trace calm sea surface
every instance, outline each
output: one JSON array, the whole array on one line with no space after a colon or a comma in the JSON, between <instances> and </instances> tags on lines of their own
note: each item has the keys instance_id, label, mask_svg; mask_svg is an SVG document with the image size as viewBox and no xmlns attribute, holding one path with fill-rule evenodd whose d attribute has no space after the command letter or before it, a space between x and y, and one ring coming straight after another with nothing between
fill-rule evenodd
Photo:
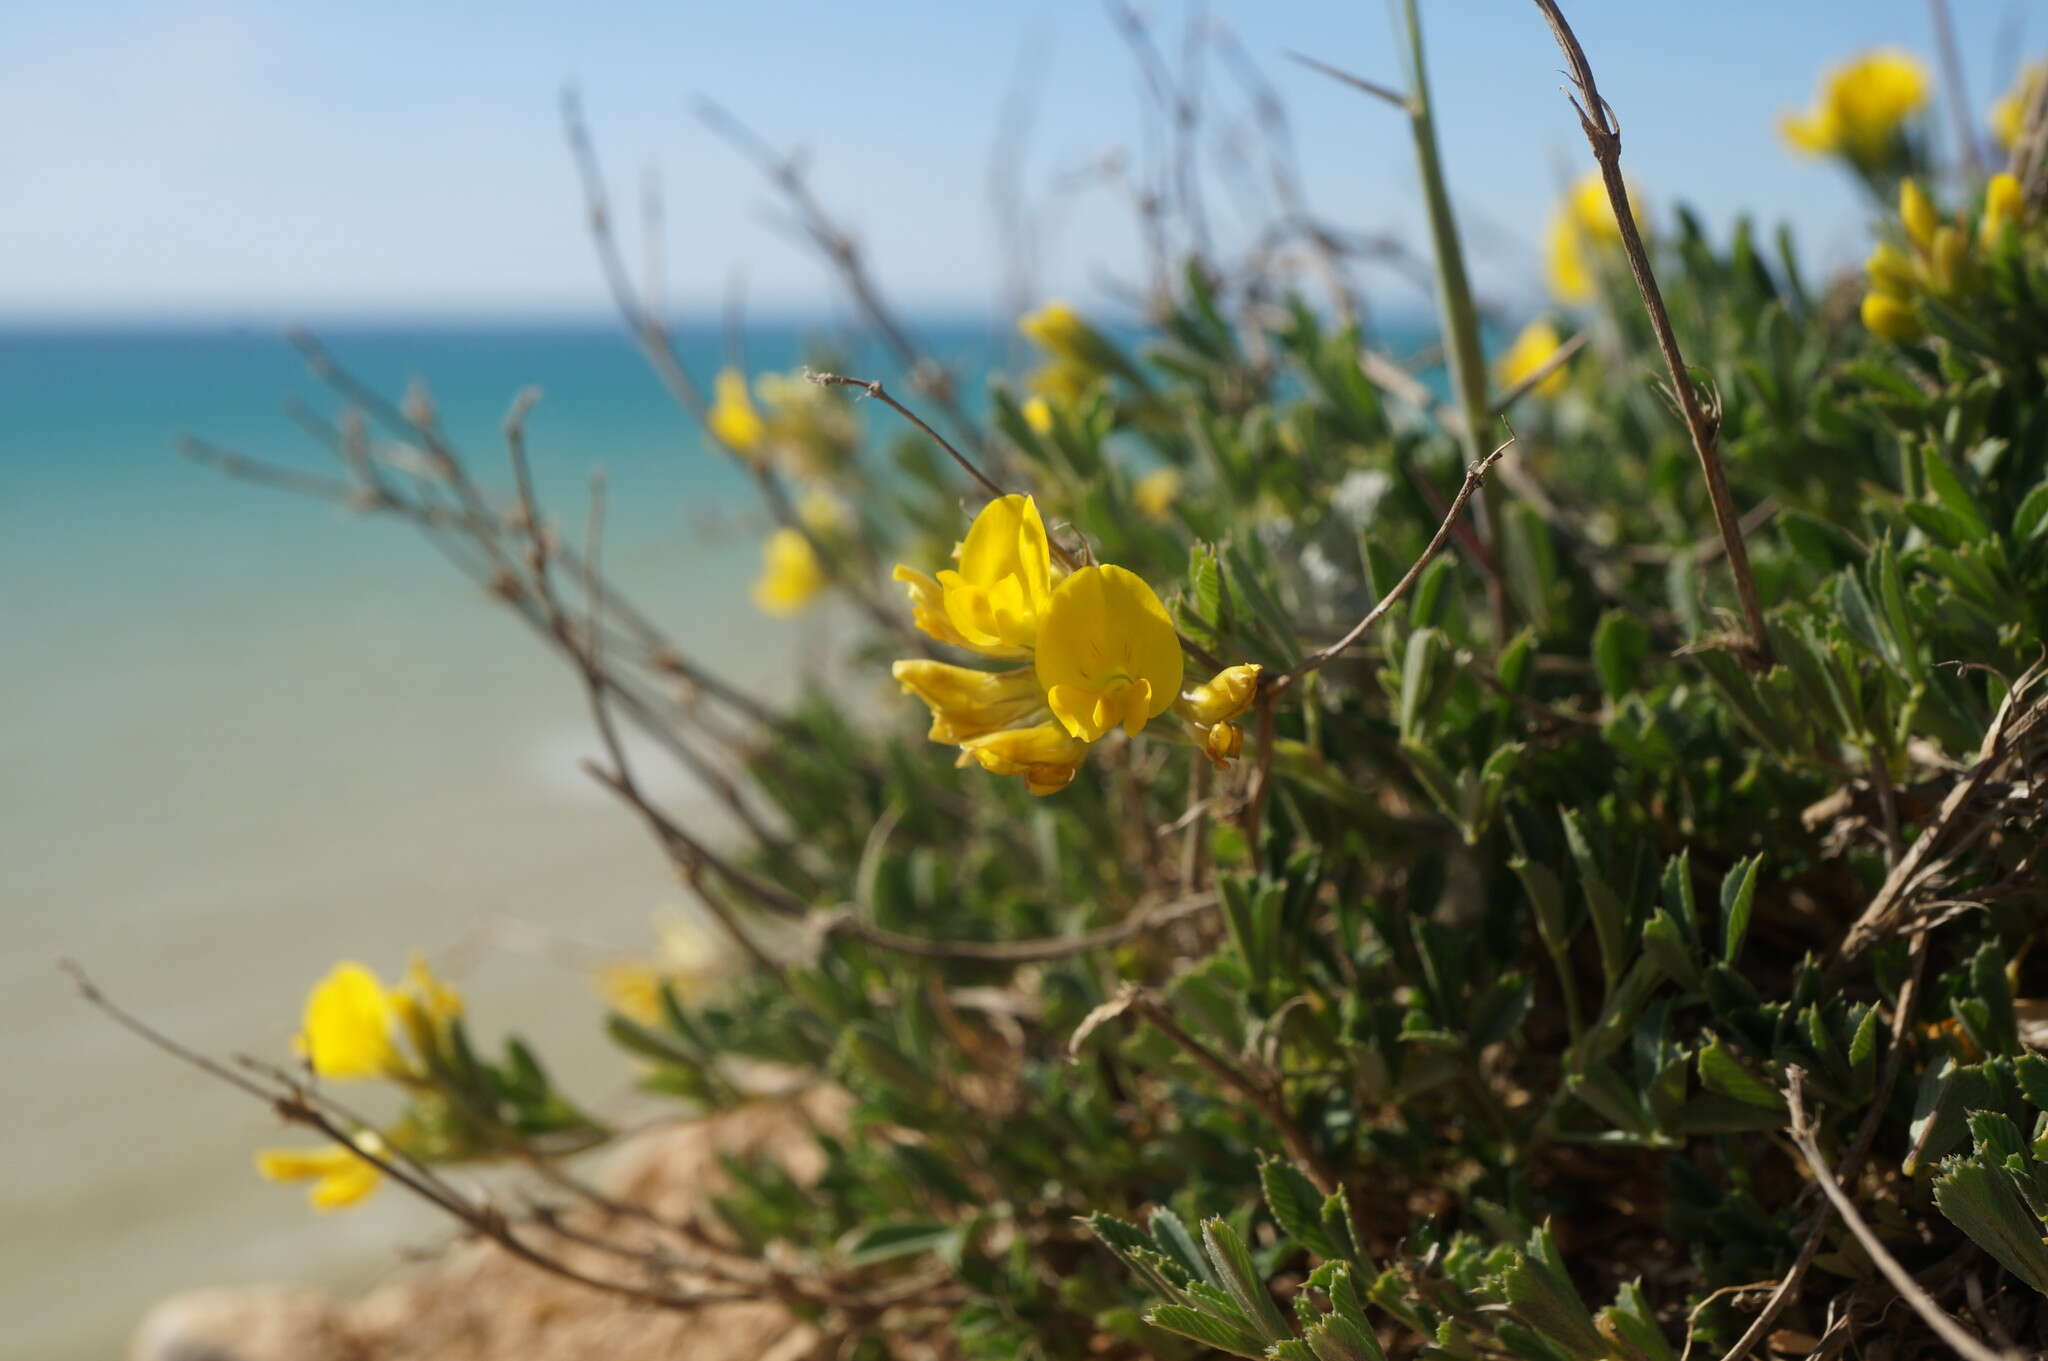
<instances>
[{"instance_id":1,"label":"calm sea surface","mask_svg":"<svg viewBox=\"0 0 2048 1361\"><path fill-rule=\"evenodd\" d=\"M333 409L288 346L267 331L0 331L0 987L0 1319L0 1354L47 1361L114 1356L140 1310L166 1292L222 1282L368 1279L439 1227L394 1193L351 1215L313 1218L297 1190L258 1182L249 1150L280 1135L260 1108L130 1040L74 998L56 961L75 957L116 997L199 1049L284 1056L305 986L339 957L359 957L391 975L415 946L451 962L467 992L480 1039L516 1020L580 1095L602 1107L629 1078L600 1038L588 979L543 957L551 937L629 949L649 940L649 915L680 900L659 856L574 767L594 746L572 679L404 528L222 479L174 456L174 437L188 430L249 454L321 471L323 454L280 413L287 393ZM829 653L831 622L768 623L745 604L760 531L739 476L707 453L622 337L592 328L332 330L324 338L362 378L395 395L414 376L430 381L448 429L494 486L505 482L497 422L517 389L543 388L529 431L543 499L580 532L588 468L604 463L612 491L606 555L624 589L706 661L771 694ZM800 362L798 329L755 329L746 359L756 371ZM978 373L995 347L984 332L930 328L931 346ZM719 362L721 343L708 331L685 336L686 357L703 373ZM853 353L850 370L895 378L876 356Z\"/></svg>"}]
</instances>

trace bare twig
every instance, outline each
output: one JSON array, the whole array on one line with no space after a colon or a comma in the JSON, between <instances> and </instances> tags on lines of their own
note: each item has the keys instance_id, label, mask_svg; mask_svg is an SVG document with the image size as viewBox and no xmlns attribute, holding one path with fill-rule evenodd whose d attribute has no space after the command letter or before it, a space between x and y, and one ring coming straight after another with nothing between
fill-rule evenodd
<instances>
[{"instance_id":1,"label":"bare twig","mask_svg":"<svg viewBox=\"0 0 2048 1361\"><path fill-rule=\"evenodd\" d=\"M1973 125L1973 117L1947 0L1928 0L1932 23L1943 72L1944 101L1952 122L1962 163L1973 177L1981 179L1985 173L1983 150Z\"/></svg>"},{"instance_id":2,"label":"bare twig","mask_svg":"<svg viewBox=\"0 0 2048 1361\"><path fill-rule=\"evenodd\" d=\"M1804 1104L1803 1071L1795 1065L1788 1070L1786 1096L1791 1116L1788 1132L1823 1193L1877 1267L1906 1302L1939 1337L1968 1361L2021 1361L2017 1353L2000 1352L1974 1337L1938 1306L1871 1229L1829 1168L1817 1144Z\"/></svg>"},{"instance_id":3,"label":"bare twig","mask_svg":"<svg viewBox=\"0 0 2048 1361\"><path fill-rule=\"evenodd\" d=\"M1409 97L1392 88L1349 72L1297 51L1287 50L1285 55L1295 62L1359 91L1384 101L1403 113L1413 115L1414 105Z\"/></svg>"},{"instance_id":4,"label":"bare twig","mask_svg":"<svg viewBox=\"0 0 2048 1361\"><path fill-rule=\"evenodd\" d=\"M1620 163L1621 134L1610 107L1599 93L1590 63L1555 0L1533 0L1548 23L1567 62L1578 96L1569 96L1599 166L1626 255L1668 370L1672 394L1688 429L1701 466L1717 526L1725 546L1747 634L1740 650L1746 665L1761 666L1771 658L1767 630L1736 511L1726 481L1718 446L1718 416L1707 411L1685 365L1631 205Z\"/></svg>"},{"instance_id":5,"label":"bare twig","mask_svg":"<svg viewBox=\"0 0 2048 1361\"><path fill-rule=\"evenodd\" d=\"M1278 697L1304 676L1330 662L1362 638L1405 595L1428 565L1443 549L1468 502L1483 483L1487 474L1516 442L1511 436L1482 460L1468 468L1464 481L1433 536L1422 552L1391 590L1377 602L1353 628L1333 643L1311 654L1290 670L1280 675L1263 688L1262 696Z\"/></svg>"},{"instance_id":6,"label":"bare twig","mask_svg":"<svg viewBox=\"0 0 2048 1361\"><path fill-rule=\"evenodd\" d=\"M821 935L846 935L895 952L925 958L1007 964L1046 962L1106 948L1215 908L1220 898L1213 892L1197 893L1136 913L1116 924L1072 936L1012 941L938 940L907 936L877 927L844 908L822 922Z\"/></svg>"}]
</instances>

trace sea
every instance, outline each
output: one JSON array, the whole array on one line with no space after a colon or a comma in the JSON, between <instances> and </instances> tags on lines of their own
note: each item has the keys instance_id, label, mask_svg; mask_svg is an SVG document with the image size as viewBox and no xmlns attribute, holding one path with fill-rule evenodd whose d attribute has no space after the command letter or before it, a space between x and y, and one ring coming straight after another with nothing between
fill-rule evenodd
<instances>
[{"instance_id":1,"label":"sea","mask_svg":"<svg viewBox=\"0 0 2048 1361\"><path fill-rule=\"evenodd\" d=\"M390 978L420 949L464 989L478 1040L520 1029L573 1095L606 1112L630 1089L630 1066L603 1041L588 959L651 949L654 917L686 907L661 855L577 766L597 749L573 676L406 526L225 478L178 456L178 438L193 434L249 457L324 474L328 455L284 414L291 397L332 414L340 408L274 327L237 325L0 328L0 1037L0 1356L59 1361L111 1359L151 1302L186 1289L250 1282L360 1287L446 1232L428 1211L389 1190L350 1214L314 1215L298 1189L262 1183L251 1171L252 1149L295 1138L257 1103L143 1045L83 1002L59 963L72 960L119 1003L197 1051L285 1060L305 989L338 959L358 958ZM591 324L337 326L319 332L336 359L380 392L428 383L445 427L487 486L509 486L499 423L516 393L538 386L528 437L541 499L573 533L582 528L590 470L602 464L609 490L605 556L620 589L709 667L771 699L830 667L846 621L763 619L747 602L763 524L743 477L704 446L617 327ZM753 372L796 367L831 324L792 320L749 325L741 358ZM924 343L976 385L1006 344L982 325L931 323ZM737 351L716 324L680 330L684 361L706 374ZM904 386L886 355L840 340L846 369ZM687 816L692 792L678 781L665 788Z\"/></svg>"}]
</instances>

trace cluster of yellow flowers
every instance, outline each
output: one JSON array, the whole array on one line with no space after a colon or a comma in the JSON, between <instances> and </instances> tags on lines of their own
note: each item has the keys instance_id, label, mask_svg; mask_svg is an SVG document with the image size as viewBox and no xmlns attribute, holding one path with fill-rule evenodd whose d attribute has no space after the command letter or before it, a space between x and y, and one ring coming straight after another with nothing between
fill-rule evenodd
<instances>
[{"instance_id":1,"label":"cluster of yellow flowers","mask_svg":"<svg viewBox=\"0 0 2048 1361\"><path fill-rule=\"evenodd\" d=\"M295 1044L297 1053L315 1076L332 1081L383 1079L406 1084L422 1083L448 1047L450 1028L464 1010L460 995L414 956L403 984L387 989L370 969L352 960L339 964L310 991ZM264 1178L281 1182L310 1181L309 1201L318 1210L333 1210L356 1204L376 1190L383 1176L374 1162L345 1147L330 1145L312 1148L270 1148L257 1151L256 1168ZM356 1148L375 1158L390 1147L378 1132L364 1129L353 1136Z\"/></svg>"},{"instance_id":2,"label":"cluster of yellow flowers","mask_svg":"<svg viewBox=\"0 0 2048 1361\"><path fill-rule=\"evenodd\" d=\"M1865 53L1826 72L1809 111L1780 115L1780 133L1793 148L1809 155L1842 157L1864 174L1895 173L1903 161L1903 135L1911 119L1927 105L1930 83L1926 70L1916 57L1899 49L1888 48Z\"/></svg>"},{"instance_id":3,"label":"cluster of yellow flowers","mask_svg":"<svg viewBox=\"0 0 2048 1361\"><path fill-rule=\"evenodd\" d=\"M1092 390L1107 370L1119 364L1113 347L1069 304L1056 298L1018 319L1019 332L1046 352L1049 360L1032 374L1028 382L1033 396L1025 405L1025 418L1039 434L1051 430L1053 407L1072 408Z\"/></svg>"},{"instance_id":4,"label":"cluster of yellow flowers","mask_svg":"<svg viewBox=\"0 0 2048 1361\"><path fill-rule=\"evenodd\" d=\"M1225 766L1242 750L1242 732L1231 722L1247 710L1256 694L1260 668L1249 664L1229 667L1183 694L1183 658L1178 635L1159 597L1140 576L1108 563L1066 571L1054 562L1041 516L1032 497L1012 493L983 508L955 553L957 567L932 576L900 564L894 575L907 585L915 624L933 639L991 660L1025 663L1015 669L991 672L925 659L899 660L892 675L933 712L930 738L961 749L960 765L976 763L995 773L1022 776L1032 794L1052 794L1070 782L1092 744L1118 728L1133 737L1168 710L1216 765Z\"/></svg>"},{"instance_id":5,"label":"cluster of yellow flowers","mask_svg":"<svg viewBox=\"0 0 2048 1361\"><path fill-rule=\"evenodd\" d=\"M2021 187L2012 174L2001 172L1988 180L1973 239L1966 216L1944 221L1923 189L1910 178L1901 185L1899 213L1904 232L1904 249L1890 241L1880 242L1865 263L1870 286L1861 303L1861 316L1867 328L1885 339L1901 343L1918 339L1926 329L1917 302L1922 298L1953 300L1968 296L1977 286L1980 253L1998 249L2007 232L2022 222L2025 205Z\"/></svg>"}]
</instances>

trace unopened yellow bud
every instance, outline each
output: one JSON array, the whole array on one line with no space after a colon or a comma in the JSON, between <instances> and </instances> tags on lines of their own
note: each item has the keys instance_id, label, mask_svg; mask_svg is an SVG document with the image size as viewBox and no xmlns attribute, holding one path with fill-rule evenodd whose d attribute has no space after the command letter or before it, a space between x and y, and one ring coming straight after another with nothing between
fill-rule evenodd
<instances>
[{"instance_id":1,"label":"unopened yellow bud","mask_svg":"<svg viewBox=\"0 0 2048 1361\"><path fill-rule=\"evenodd\" d=\"M1230 723L1217 723L1204 733L1203 745L1204 753L1218 769L1226 768L1242 752L1243 740L1242 730Z\"/></svg>"},{"instance_id":2,"label":"unopened yellow bud","mask_svg":"<svg viewBox=\"0 0 2048 1361\"><path fill-rule=\"evenodd\" d=\"M1940 224L1938 215L1931 201L1915 180L1908 178L1901 183L1899 209L1902 221L1911 240L1923 251L1931 249L1935 233Z\"/></svg>"},{"instance_id":3,"label":"unopened yellow bud","mask_svg":"<svg viewBox=\"0 0 2048 1361\"><path fill-rule=\"evenodd\" d=\"M1871 291L1861 300L1861 318L1868 329L1882 338L1895 343L1906 343L1917 339L1924 331L1914 306L1898 297L1879 291Z\"/></svg>"},{"instance_id":4,"label":"unopened yellow bud","mask_svg":"<svg viewBox=\"0 0 2048 1361\"><path fill-rule=\"evenodd\" d=\"M1176 707L1178 712L1191 721L1204 726L1227 722L1246 712L1256 696L1262 668L1256 664L1241 664L1223 669L1208 682L1185 692Z\"/></svg>"},{"instance_id":5,"label":"unopened yellow bud","mask_svg":"<svg viewBox=\"0 0 2048 1361\"><path fill-rule=\"evenodd\" d=\"M1902 252L1888 242L1880 242L1866 260L1866 272L1873 290L1903 298L1911 295L1914 287L1914 277L1911 263Z\"/></svg>"},{"instance_id":6,"label":"unopened yellow bud","mask_svg":"<svg viewBox=\"0 0 2048 1361\"><path fill-rule=\"evenodd\" d=\"M2008 172L2001 172L1991 177L1987 185L1983 212L1980 227L1981 239L1987 249L1994 247L2002 238L2008 225L2018 224L2024 214L2024 196L2018 180Z\"/></svg>"},{"instance_id":7,"label":"unopened yellow bud","mask_svg":"<svg viewBox=\"0 0 2048 1361\"><path fill-rule=\"evenodd\" d=\"M1054 416L1050 405L1044 397L1035 395L1026 399L1021 408L1021 414L1027 427L1036 435L1043 436L1050 434L1054 425Z\"/></svg>"},{"instance_id":8,"label":"unopened yellow bud","mask_svg":"<svg viewBox=\"0 0 2048 1361\"><path fill-rule=\"evenodd\" d=\"M1931 270L1934 289L1939 295L1948 296L1968 292L1974 273L1969 240L1959 227L1944 224L1935 232L1931 253Z\"/></svg>"}]
</instances>

